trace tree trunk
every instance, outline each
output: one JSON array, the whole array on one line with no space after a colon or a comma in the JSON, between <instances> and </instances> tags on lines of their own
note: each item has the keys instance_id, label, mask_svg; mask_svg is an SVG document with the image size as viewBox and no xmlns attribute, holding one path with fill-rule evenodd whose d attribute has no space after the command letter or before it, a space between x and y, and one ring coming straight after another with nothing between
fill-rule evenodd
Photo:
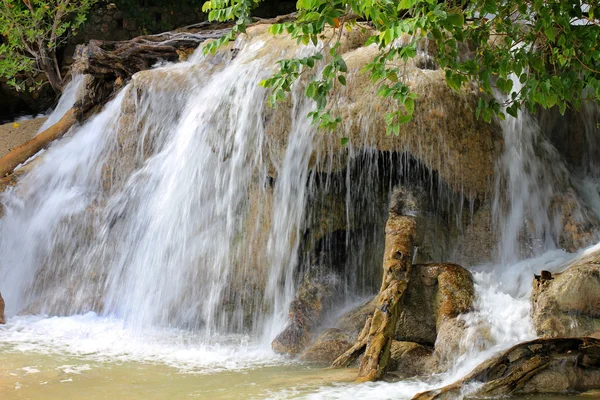
<instances>
[{"instance_id":1,"label":"tree trunk","mask_svg":"<svg viewBox=\"0 0 600 400\"><path fill-rule=\"evenodd\" d=\"M39 56L38 64L44 72L47 78L49 83L53 89L57 94L61 94L63 87L63 79L58 68L58 62L56 56L54 52L48 53L43 51Z\"/></svg>"},{"instance_id":2,"label":"tree trunk","mask_svg":"<svg viewBox=\"0 0 600 400\"><path fill-rule=\"evenodd\" d=\"M386 225L386 239L383 265L384 273L382 285L377 300L377 306L371 319L367 321L364 330L369 329L366 338L361 336L356 344L344 354L334 361L332 367L344 367L359 356L363 348L365 353L360 364L357 382L373 381L379 379L384 375L389 361L391 344L394 337L401 302L408 285L416 236L416 203L412 194L402 190L395 190L390 207L390 215Z\"/></svg>"}]
</instances>

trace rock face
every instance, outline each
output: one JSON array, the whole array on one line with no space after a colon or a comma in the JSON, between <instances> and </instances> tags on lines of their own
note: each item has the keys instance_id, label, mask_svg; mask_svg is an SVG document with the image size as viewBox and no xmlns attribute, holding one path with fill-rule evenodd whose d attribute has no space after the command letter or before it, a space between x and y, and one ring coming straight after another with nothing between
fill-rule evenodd
<instances>
[{"instance_id":1,"label":"rock face","mask_svg":"<svg viewBox=\"0 0 600 400\"><path fill-rule=\"evenodd\" d=\"M325 310L329 308L334 299L335 295L339 290L340 284L338 277L319 268L315 267L310 269L306 275L302 284L298 290L296 297L292 302L290 306L290 321L286 327L272 342L272 348L276 353L292 355L297 355L301 353L312 338L313 331L319 324Z\"/></svg>"},{"instance_id":2,"label":"rock face","mask_svg":"<svg viewBox=\"0 0 600 400\"><path fill-rule=\"evenodd\" d=\"M413 265L410 275L409 284L402 300L391 349L390 371L401 371L392 375L403 377L419 375L427 372L443 370L458 356L460 340L464 330L463 322L456 317L472 310L474 299L474 289L472 276L470 272L458 265L449 263ZM376 298L346 313L338 320L336 327L354 339L364 327L365 322L373 313L376 307Z\"/></svg>"},{"instance_id":3,"label":"rock face","mask_svg":"<svg viewBox=\"0 0 600 400\"><path fill-rule=\"evenodd\" d=\"M5 322L5 313L4 315L5 309L5 303L3 298L2 297L0 292L0 324L4 324Z\"/></svg>"},{"instance_id":4,"label":"rock face","mask_svg":"<svg viewBox=\"0 0 600 400\"><path fill-rule=\"evenodd\" d=\"M348 350L352 345L350 340L350 336L339 329L331 328L323 332L307 350L301 355L301 360L329 365L341 354Z\"/></svg>"},{"instance_id":5,"label":"rock face","mask_svg":"<svg viewBox=\"0 0 600 400\"><path fill-rule=\"evenodd\" d=\"M434 346L438 340L438 333L442 326L462 313L466 313L472 309L474 292L472 276L467 270L456 264L445 263L440 264L414 265L411 274L411 284L402 303L402 308L396 328L395 340L413 342L428 346Z\"/></svg>"},{"instance_id":6,"label":"rock face","mask_svg":"<svg viewBox=\"0 0 600 400\"><path fill-rule=\"evenodd\" d=\"M473 398L503 397L512 395L536 393L563 393L582 392L600 388L600 340L592 338L572 338L570 339L539 339L517 345L501 354L486 361L461 380L448 386L416 395L412 400L447 400L460 398L464 395Z\"/></svg>"},{"instance_id":7,"label":"rock face","mask_svg":"<svg viewBox=\"0 0 600 400\"><path fill-rule=\"evenodd\" d=\"M391 347L391 357L388 375L402 379L429 374L437 370L437 358L432 349L412 342L393 341Z\"/></svg>"},{"instance_id":8,"label":"rock face","mask_svg":"<svg viewBox=\"0 0 600 400\"><path fill-rule=\"evenodd\" d=\"M590 259L585 260L570 267L562 273L553 274L545 273L535 278L532 299L532 313L534 325L539 336L547 338L588 336L600 330L600 270L599 257L595 256Z\"/></svg>"}]
</instances>

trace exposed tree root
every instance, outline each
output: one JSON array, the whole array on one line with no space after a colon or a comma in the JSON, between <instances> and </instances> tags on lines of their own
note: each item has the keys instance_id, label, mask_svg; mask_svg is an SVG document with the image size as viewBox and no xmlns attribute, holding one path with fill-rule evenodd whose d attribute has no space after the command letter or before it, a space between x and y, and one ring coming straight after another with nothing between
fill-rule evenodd
<instances>
[{"instance_id":1,"label":"exposed tree root","mask_svg":"<svg viewBox=\"0 0 600 400\"><path fill-rule=\"evenodd\" d=\"M390 352L403 296L408 286L416 235L416 202L412 193L398 188L393 194L390 209L390 215L386 225L386 239L383 265L384 273L382 285L377 300L377 305L373 315L367 322L356 344L344 354L334 361L332 367L345 367L358 357L364 349L364 355L361 361L357 378L357 382L371 381L379 379L384 375L390 358ZM368 333L363 336L368 327Z\"/></svg>"}]
</instances>

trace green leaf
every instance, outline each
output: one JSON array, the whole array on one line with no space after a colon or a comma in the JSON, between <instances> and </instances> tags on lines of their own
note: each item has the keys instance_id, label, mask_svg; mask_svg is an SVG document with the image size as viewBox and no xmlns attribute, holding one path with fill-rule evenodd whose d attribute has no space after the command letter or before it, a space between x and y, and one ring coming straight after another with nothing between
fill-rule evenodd
<instances>
[{"instance_id":1,"label":"green leaf","mask_svg":"<svg viewBox=\"0 0 600 400\"><path fill-rule=\"evenodd\" d=\"M414 113L415 105L415 103L413 99L409 97L405 100L404 105L408 114L411 115Z\"/></svg>"},{"instance_id":2,"label":"green leaf","mask_svg":"<svg viewBox=\"0 0 600 400\"><path fill-rule=\"evenodd\" d=\"M464 16L461 11L457 11L459 12L454 12L447 15L447 21L453 26L458 27L462 27L464 24Z\"/></svg>"}]
</instances>

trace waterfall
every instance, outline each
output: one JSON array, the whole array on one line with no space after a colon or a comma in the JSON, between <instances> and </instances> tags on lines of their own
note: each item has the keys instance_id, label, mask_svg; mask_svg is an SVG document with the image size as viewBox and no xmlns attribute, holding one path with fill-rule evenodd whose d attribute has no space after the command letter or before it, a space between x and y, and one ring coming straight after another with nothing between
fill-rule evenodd
<instances>
[{"instance_id":1,"label":"waterfall","mask_svg":"<svg viewBox=\"0 0 600 400\"><path fill-rule=\"evenodd\" d=\"M57 105L43 125L39 128L38 133L47 129L53 125L61 119L67 111L73 107L78 99L80 99L83 93L84 87L84 75L78 74L73 76L69 82L65 87Z\"/></svg>"},{"instance_id":2,"label":"waterfall","mask_svg":"<svg viewBox=\"0 0 600 400\"><path fill-rule=\"evenodd\" d=\"M312 131L306 117L312 106L299 87L293 94L290 138L281 160L278 155L265 152L265 130L263 118L267 92L256 83L270 75L273 59L257 57L257 52L264 52L264 41L239 42L239 54L212 57L194 56L190 62L162 67L138 76L100 114L74 131L72 136L52 146L33 171L14 189L2 194L6 212L0 223L1 249L5 255L0 264L0 275L9 315L24 311L65 315L92 310L102 315L119 317L137 329L153 326L174 326L202 332L206 337L225 332L262 331L262 323L274 312L280 328L294 289L296 255L307 194L308 161L312 152ZM58 114L79 88L78 77L67 88L54 114ZM259 287L266 286L264 297Z\"/></svg>"},{"instance_id":3,"label":"waterfall","mask_svg":"<svg viewBox=\"0 0 600 400\"><path fill-rule=\"evenodd\" d=\"M494 144L471 151L467 123L451 125L448 121L471 111L466 102L447 110L436 96L424 99L428 112L415 117L413 138L384 137L381 120L386 104L363 104L365 92L352 91L358 72L348 72L348 87L337 89L344 100L334 105L348 115L341 128L351 141L342 150L336 133L319 134L306 117L315 104L304 96L304 74L279 109L266 106L268 92L256 84L273 73L275 61L285 57L308 57L316 48L259 34L249 39L242 36L231 47L208 57L196 52L187 62L165 65L136 74L125 88L98 114L73 129L35 160L33 169L0 196L4 208L0 226L0 289L7 303L8 328L0 330L0 342L12 343L17 350L48 348L101 362L126 361L162 363L186 371L208 373L291 363L272 354L269 343L288 321L289 307L316 251L344 247L336 271L343 279L342 291L336 300L339 307L375 293L379 284L389 197L395 186L406 184L422 189L429 209L418 216L436 249L419 248L415 260L451 261L449 238L463 228L467 213L479 202L467 173L486 178L460 163L482 155L482 170ZM571 258L558 243L562 223L553 206L554 199L570 187L570 171L533 116L523 110L516 119L509 116L501 124L504 148L496 164L492 209L498 236L496 261L473 267L476 293L475 310L460 317L467 330L449 372L423 380L355 386L343 385L319 389L316 398L345 398L349 395L371 398L407 397L425 389L455 381L494 353L535 336L530 314L531 275L542 269L560 270ZM57 121L74 103L83 85L83 77L75 76L49 120ZM421 50L421 67L412 71L415 85L434 85L436 74L443 75ZM584 181L581 186L600 216L600 196L597 189ZM348 60L371 59L373 46L345 54ZM441 134L447 130L456 133L457 139ZM589 142L598 135L590 126Z\"/></svg>"},{"instance_id":4,"label":"waterfall","mask_svg":"<svg viewBox=\"0 0 600 400\"><path fill-rule=\"evenodd\" d=\"M543 135L537 121L523 108L517 117L508 115L501 123L504 140L504 150L497 163L497 172L492 206L499 233L497 252L499 263L505 265L512 264L527 257L540 255L546 251L558 248L558 237L561 227L557 225L551 207L551 203L557 194L565 190L568 180L568 171L557 151ZM516 78L514 91L519 92L519 84Z\"/></svg>"}]
</instances>

